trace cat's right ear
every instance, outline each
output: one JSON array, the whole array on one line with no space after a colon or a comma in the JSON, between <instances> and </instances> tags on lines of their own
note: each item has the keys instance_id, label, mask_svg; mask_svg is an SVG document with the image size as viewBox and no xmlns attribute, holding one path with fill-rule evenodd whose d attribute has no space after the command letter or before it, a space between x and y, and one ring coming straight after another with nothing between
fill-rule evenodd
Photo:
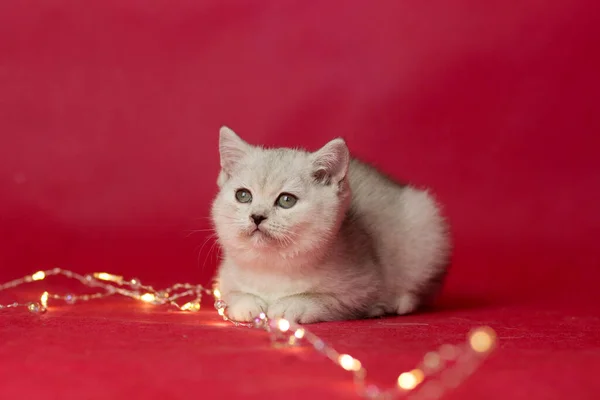
<instances>
[{"instance_id":1,"label":"cat's right ear","mask_svg":"<svg viewBox=\"0 0 600 400\"><path fill-rule=\"evenodd\" d=\"M332 183L339 184L346 176L349 166L350 156L348 148L345 142L342 138L337 138L328 143L319 150L312 154L313 172L313 178L318 182L328 185Z\"/></svg>"},{"instance_id":2,"label":"cat's right ear","mask_svg":"<svg viewBox=\"0 0 600 400\"><path fill-rule=\"evenodd\" d=\"M247 154L250 150L251 146L239 137L234 131L224 125L221 129L220 127L219 139L220 165L223 173L230 175L235 169L239 163Z\"/></svg>"}]
</instances>

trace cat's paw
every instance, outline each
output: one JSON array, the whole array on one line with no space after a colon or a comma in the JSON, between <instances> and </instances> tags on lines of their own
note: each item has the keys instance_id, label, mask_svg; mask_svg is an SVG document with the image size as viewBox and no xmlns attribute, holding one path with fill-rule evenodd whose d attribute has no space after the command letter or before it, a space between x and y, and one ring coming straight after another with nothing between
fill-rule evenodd
<instances>
[{"instance_id":1,"label":"cat's paw","mask_svg":"<svg viewBox=\"0 0 600 400\"><path fill-rule=\"evenodd\" d=\"M399 315L403 315L412 313L416 309L418 305L418 301L417 297L411 294L402 294L396 301L396 313Z\"/></svg>"},{"instance_id":2,"label":"cat's paw","mask_svg":"<svg viewBox=\"0 0 600 400\"><path fill-rule=\"evenodd\" d=\"M231 294L226 300L227 304L227 315L229 319L238 322L250 322L260 314L267 310L267 303L258 297L251 294L239 293L235 294Z\"/></svg>"},{"instance_id":3,"label":"cat's paw","mask_svg":"<svg viewBox=\"0 0 600 400\"><path fill-rule=\"evenodd\" d=\"M282 318L296 323L307 324L322 321L323 317L322 313L323 309L321 305L317 303L312 299L302 296L291 296L280 299L268 307L267 316L271 319L277 319Z\"/></svg>"}]
</instances>

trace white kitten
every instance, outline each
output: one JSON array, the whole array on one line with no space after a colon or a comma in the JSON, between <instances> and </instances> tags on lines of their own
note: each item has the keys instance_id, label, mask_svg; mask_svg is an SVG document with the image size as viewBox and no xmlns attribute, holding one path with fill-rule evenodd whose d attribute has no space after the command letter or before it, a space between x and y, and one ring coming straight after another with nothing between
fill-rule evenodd
<instances>
[{"instance_id":1,"label":"white kitten","mask_svg":"<svg viewBox=\"0 0 600 400\"><path fill-rule=\"evenodd\" d=\"M249 145L228 128L220 129L220 149L221 171L217 182L220 190L212 205L212 218L224 256L217 277L229 317L238 321L249 321L264 311L269 318L284 318L301 323L380 316L389 313L402 314L411 312L431 298L441 286L450 254L450 243L446 225L435 202L427 192L393 182L373 168L350 157L347 146L342 139L336 138L314 153L290 149L267 149Z\"/></svg>"}]
</instances>

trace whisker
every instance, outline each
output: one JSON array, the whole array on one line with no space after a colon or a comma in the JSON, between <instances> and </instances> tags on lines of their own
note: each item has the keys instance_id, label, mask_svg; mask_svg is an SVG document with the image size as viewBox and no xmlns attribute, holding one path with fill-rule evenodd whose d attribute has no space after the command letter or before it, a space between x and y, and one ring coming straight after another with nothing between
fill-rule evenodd
<instances>
[{"instance_id":1,"label":"whisker","mask_svg":"<svg viewBox=\"0 0 600 400\"><path fill-rule=\"evenodd\" d=\"M186 239L187 238L194 234L198 233L215 232L213 228L209 228L207 229L203 229L191 230L187 231L190 232L186 235Z\"/></svg>"},{"instance_id":2,"label":"whisker","mask_svg":"<svg viewBox=\"0 0 600 400\"><path fill-rule=\"evenodd\" d=\"M199 266L201 267L200 261L200 257L203 249L210 240L214 240L217 236L216 233L213 233L206 238L201 247L199 252L198 253L197 261L198 265Z\"/></svg>"},{"instance_id":3,"label":"whisker","mask_svg":"<svg viewBox=\"0 0 600 400\"><path fill-rule=\"evenodd\" d=\"M203 272L204 269L211 254L215 248L216 245L218 249L218 242L215 240L212 244L206 256L205 257L203 262L201 266L201 271Z\"/></svg>"}]
</instances>

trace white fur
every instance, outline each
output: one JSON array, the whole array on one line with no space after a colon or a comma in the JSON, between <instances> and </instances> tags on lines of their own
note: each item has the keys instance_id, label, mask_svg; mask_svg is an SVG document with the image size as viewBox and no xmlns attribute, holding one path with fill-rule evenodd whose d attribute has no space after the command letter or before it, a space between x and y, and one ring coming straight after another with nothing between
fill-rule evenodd
<instances>
[{"instance_id":1,"label":"white fur","mask_svg":"<svg viewBox=\"0 0 600 400\"><path fill-rule=\"evenodd\" d=\"M388 313L404 314L412 312L440 287L427 288L444 275L450 252L450 243L446 225L433 198L427 192L397 184L369 166L351 158L343 139L335 139L314 153L289 149L267 149L249 145L228 128L222 127L220 135L221 172L217 181L220 189L212 205L212 217L223 255L217 278L230 318L240 321L248 321L263 311L271 318L285 318L301 323L380 316ZM283 192L295 195L299 199L292 208L284 209L275 204L277 197ZM251 203L239 203L234 194L241 188L249 190L253 197ZM253 232L257 228L250 217L253 213L268 217L259 226L261 232Z\"/></svg>"}]
</instances>

